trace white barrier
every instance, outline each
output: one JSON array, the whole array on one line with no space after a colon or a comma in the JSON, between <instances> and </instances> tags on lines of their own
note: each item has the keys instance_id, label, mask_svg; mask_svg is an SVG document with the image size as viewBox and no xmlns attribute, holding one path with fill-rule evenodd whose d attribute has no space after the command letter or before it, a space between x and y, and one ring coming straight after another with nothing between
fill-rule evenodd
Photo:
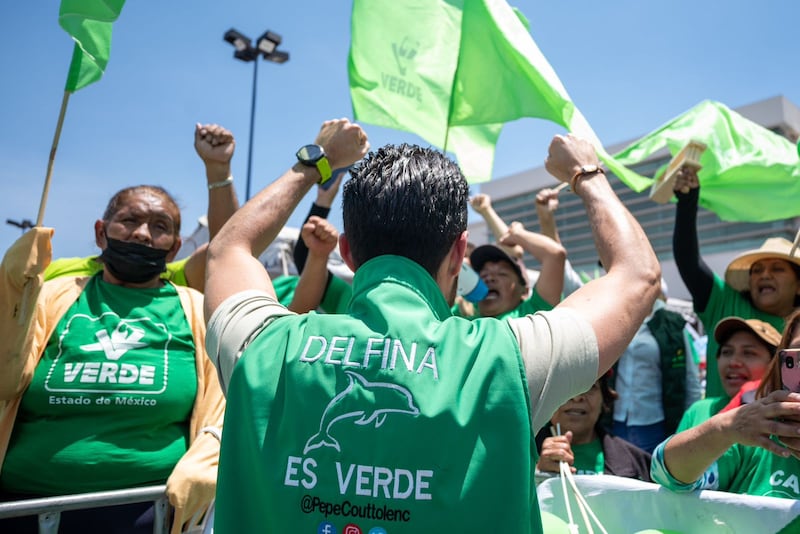
<instances>
[{"instance_id":1,"label":"white barrier","mask_svg":"<svg viewBox=\"0 0 800 534\"><path fill-rule=\"evenodd\" d=\"M604 475L574 475L575 482L587 502L607 531L614 534L631 534L648 529L660 529L674 531L684 534L765 534L782 532L786 534L800 532L800 501L770 497L749 496L716 491L705 491L679 494L657 485L626 478ZM567 514L560 479L556 477L543 481L537 488L540 509L553 514L567 522ZM578 506L570 495L573 511ZM587 532L580 522L580 532Z\"/></svg>"}]
</instances>

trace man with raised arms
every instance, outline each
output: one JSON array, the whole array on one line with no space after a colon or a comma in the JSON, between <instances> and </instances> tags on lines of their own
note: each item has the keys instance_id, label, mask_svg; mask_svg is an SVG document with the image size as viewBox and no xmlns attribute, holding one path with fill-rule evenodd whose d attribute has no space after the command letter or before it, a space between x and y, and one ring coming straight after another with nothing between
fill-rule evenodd
<instances>
[{"instance_id":1,"label":"man with raised arms","mask_svg":"<svg viewBox=\"0 0 800 534\"><path fill-rule=\"evenodd\" d=\"M569 182L584 202L598 251L608 274L576 291L551 311L505 320L487 318L471 321L450 315L467 241L468 186L457 165L436 150L407 145L382 147L353 169L343 195L344 232L340 237L340 252L355 274L348 313L294 315L274 301L271 281L255 257L276 236L298 202L315 183L330 177L330 169L352 165L368 152L367 138L359 126L342 119L324 123L315 144L298 152L300 162L240 209L210 244L205 307L209 321L207 346L228 396L216 509L216 532L344 532L382 528L386 532L484 531L537 533L542 530L536 498L532 459L535 433L564 401L588 389L618 358L649 311L659 290L660 268L644 232L612 192L590 143L571 136L557 136L550 145L547 169L560 180Z\"/></svg>"}]
</instances>

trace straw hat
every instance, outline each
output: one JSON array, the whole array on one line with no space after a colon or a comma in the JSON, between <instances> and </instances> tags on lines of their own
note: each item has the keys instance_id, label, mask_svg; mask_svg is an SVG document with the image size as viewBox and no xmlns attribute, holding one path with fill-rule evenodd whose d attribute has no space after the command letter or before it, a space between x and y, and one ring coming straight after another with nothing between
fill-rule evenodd
<instances>
[{"instance_id":1,"label":"straw hat","mask_svg":"<svg viewBox=\"0 0 800 534\"><path fill-rule=\"evenodd\" d=\"M714 332L714 339L720 344L731 336L735 331L746 330L752 333L769 345L774 348L778 346L781 340L781 334L770 324L757 319L742 319L741 317L731 316L719 321L715 327Z\"/></svg>"},{"instance_id":2,"label":"straw hat","mask_svg":"<svg viewBox=\"0 0 800 534\"><path fill-rule=\"evenodd\" d=\"M745 252L736 257L728 266L725 273L725 281L733 288L738 291L745 291L749 290L749 274L751 266L757 261L768 258L773 259L781 259L792 263L800 267L800 257L790 255L792 247L792 242L784 238L767 238L760 248Z\"/></svg>"}]
</instances>

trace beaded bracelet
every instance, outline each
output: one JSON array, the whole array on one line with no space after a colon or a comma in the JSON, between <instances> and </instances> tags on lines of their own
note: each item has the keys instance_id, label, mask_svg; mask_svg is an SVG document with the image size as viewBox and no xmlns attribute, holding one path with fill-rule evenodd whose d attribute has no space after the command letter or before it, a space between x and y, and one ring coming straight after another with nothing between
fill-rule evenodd
<instances>
[{"instance_id":1,"label":"beaded bracelet","mask_svg":"<svg viewBox=\"0 0 800 534\"><path fill-rule=\"evenodd\" d=\"M229 186L233 183L233 177L232 175L221 181L213 182L208 184L208 189L211 190L218 188Z\"/></svg>"}]
</instances>

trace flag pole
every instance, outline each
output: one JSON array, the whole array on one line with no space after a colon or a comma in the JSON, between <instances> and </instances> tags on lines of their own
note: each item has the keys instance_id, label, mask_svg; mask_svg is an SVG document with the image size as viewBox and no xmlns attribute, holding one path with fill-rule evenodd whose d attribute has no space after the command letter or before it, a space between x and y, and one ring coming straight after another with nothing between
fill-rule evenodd
<instances>
[{"instance_id":1,"label":"flag pole","mask_svg":"<svg viewBox=\"0 0 800 534\"><path fill-rule=\"evenodd\" d=\"M59 140L69 99L70 91L65 91L63 97L56 128L50 152L46 175L36 224L37 228L42 226L45 208L50 186L56 152Z\"/></svg>"},{"instance_id":2,"label":"flag pole","mask_svg":"<svg viewBox=\"0 0 800 534\"><path fill-rule=\"evenodd\" d=\"M55 157L69 98L70 91L65 91L63 97L53 141L51 148L45 180L37 218L36 227L42 227L45 208L53 171ZM33 295L36 290L35 287L37 280L35 277L26 279L21 297L20 308L18 318L18 322L21 326L25 323L28 313L28 309L33 299Z\"/></svg>"},{"instance_id":3,"label":"flag pole","mask_svg":"<svg viewBox=\"0 0 800 534\"><path fill-rule=\"evenodd\" d=\"M790 257L794 257L797 249L800 244L800 230L798 230L791 249L789 255Z\"/></svg>"}]
</instances>

